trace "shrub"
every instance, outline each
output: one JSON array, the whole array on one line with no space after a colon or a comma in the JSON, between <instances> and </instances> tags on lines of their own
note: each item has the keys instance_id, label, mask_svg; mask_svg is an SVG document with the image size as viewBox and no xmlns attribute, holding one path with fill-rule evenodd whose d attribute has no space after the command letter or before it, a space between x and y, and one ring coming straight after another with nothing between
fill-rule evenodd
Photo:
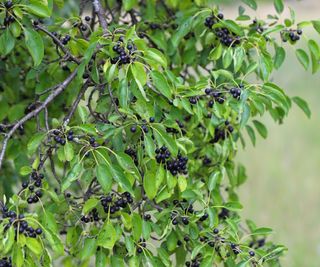
<instances>
[{"instance_id":1,"label":"shrub","mask_svg":"<svg viewBox=\"0 0 320 267\"><path fill-rule=\"evenodd\" d=\"M318 44L313 40L307 40L308 52L301 48L296 48L297 43L306 43L303 28L310 25L320 33L320 21L296 23L294 11L282 22L283 4L281 0L274 0L276 12L265 19L251 18L242 5L235 20L220 12L218 7L204 0L146 0L100 1L22 0L1 2L0 7L0 64L1 78L0 117L1 147L0 160L2 190L0 230L0 266L88 266L94 262L96 266L237 266L280 266L279 258L287 248L267 239L272 229L257 227L253 221L242 222L238 212L242 208L237 195L237 188L246 181L245 167L235 162L238 145L245 145L246 135L255 143L257 133L266 139L268 129L256 118L268 112L276 122L282 123L294 102L310 117L310 111L305 101L298 97L289 97L284 90L272 81L272 71L279 69L285 58L288 45L295 49L297 58L306 70L311 66L313 74L317 71L320 54ZM253 9L258 8L254 0L242 1Z\"/></svg>"}]
</instances>

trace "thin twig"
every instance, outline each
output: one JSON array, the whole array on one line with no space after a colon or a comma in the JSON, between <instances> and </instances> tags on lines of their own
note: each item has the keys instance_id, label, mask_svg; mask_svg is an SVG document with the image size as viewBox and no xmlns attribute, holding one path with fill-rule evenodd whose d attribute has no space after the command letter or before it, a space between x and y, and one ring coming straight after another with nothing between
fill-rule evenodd
<instances>
[{"instance_id":1,"label":"thin twig","mask_svg":"<svg viewBox=\"0 0 320 267\"><path fill-rule=\"evenodd\" d=\"M1 171L2 164L4 159L5 153L8 143L9 140L18 128L24 124L24 123L32 118L42 111L47 105L51 102L61 93L62 93L72 80L76 77L77 73L77 69L76 69L61 83L60 83L56 90L51 93L45 100L45 101L34 110L26 115L17 122L15 124L6 135L3 141L2 150L1 148L0 157L0 169Z\"/></svg>"},{"instance_id":2,"label":"thin twig","mask_svg":"<svg viewBox=\"0 0 320 267\"><path fill-rule=\"evenodd\" d=\"M54 42L55 42L57 46L61 48L61 49L67 56L69 58L73 61L78 64L80 64L80 60L73 56L69 50L64 46L58 38L46 29L39 25L38 24L35 28L40 30L45 33L50 37L51 37Z\"/></svg>"},{"instance_id":3,"label":"thin twig","mask_svg":"<svg viewBox=\"0 0 320 267\"><path fill-rule=\"evenodd\" d=\"M104 11L102 6L99 0L92 0L94 12L97 14L99 21L100 24L103 30L104 35L105 34L108 34L108 25L105 16L105 11Z\"/></svg>"},{"instance_id":4,"label":"thin twig","mask_svg":"<svg viewBox=\"0 0 320 267\"><path fill-rule=\"evenodd\" d=\"M69 112L65 117L63 121L63 127L67 126L69 124L70 120L74 113L80 101L88 88L90 84L90 83L88 80L82 87L76 99L73 103L69 111Z\"/></svg>"}]
</instances>

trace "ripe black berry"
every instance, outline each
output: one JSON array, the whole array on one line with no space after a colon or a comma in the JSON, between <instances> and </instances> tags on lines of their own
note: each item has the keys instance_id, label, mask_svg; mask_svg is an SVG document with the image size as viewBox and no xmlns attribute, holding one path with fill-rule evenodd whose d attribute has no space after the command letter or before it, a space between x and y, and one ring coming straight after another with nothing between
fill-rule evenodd
<instances>
[{"instance_id":1,"label":"ripe black berry","mask_svg":"<svg viewBox=\"0 0 320 267\"><path fill-rule=\"evenodd\" d=\"M136 126L132 126L130 129L131 132L134 133L135 133L137 129Z\"/></svg>"},{"instance_id":2,"label":"ripe black berry","mask_svg":"<svg viewBox=\"0 0 320 267\"><path fill-rule=\"evenodd\" d=\"M189 236L185 235L187 236L184 236L184 241L189 242L187 241L191 241L190 240Z\"/></svg>"},{"instance_id":3,"label":"ripe black berry","mask_svg":"<svg viewBox=\"0 0 320 267\"><path fill-rule=\"evenodd\" d=\"M143 252L143 249L140 247L137 248L137 253L139 253L139 254Z\"/></svg>"},{"instance_id":4,"label":"ripe black berry","mask_svg":"<svg viewBox=\"0 0 320 267\"><path fill-rule=\"evenodd\" d=\"M145 220L147 221L151 219L151 215L150 214L146 214L144 217Z\"/></svg>"},{"instance_id":5,"label":"ripe black berry","mask_svg":"<svg viewBox=\"0 0 320 267\"><path fill-rule=\"evenodd\" d=\"M252 257L256 256L255 255L255 252L253 251L249 251L249 255Z\"/></svg>"},{"instance_id":6,"label":"ripe black berry","mask_svg":"<svg viewBox=\"0 0 320 267\"><path fill-rule=\"evenodd\" d=\"M301 29L298 29L297 32L298 35L302 35L302 33L303 33Z\"/></svg>"},{"instance_id":7,"label":"ripe black berry","mask_svg":"<svg viewBox=\"0 0 320 267\"><path fill-rule=\"evenodd\" d=\"M81 25L80 29L82 30L80 31L86 31L87 30L87 26L85 25Z\"/></svg>"},{"instance_id":8,"label":"ripe black berry","mask_svg":"<svg viewBox=\"0 0 320 267\"><path fill-rule=\"evenodd\" d=\"M183 224L188 225L189 223L189 219L186 217L182 217L182 220Z\"/></svg>"},{"instance_id":9,"label":"ripe black berry","mask_svg":"<svg viewBox=\"0 0 320 267\"><path fill-rule=\"evenodd\" d=\"M28 186L28 182L26 181L25 180L22 184L23 189L24 188L27 188Z\"/></svg>"},{"instance_id":10,"label":"ripe black berry","mask_svg":"<svg viewBox=\"0 0 320 267\"><path fill-rule=\"evenodd\" d=\"M13 2L11 1L6 1L5 4L4 4L7 9L11 8L13 6Z\"/></svg>"},{"instance_id":11,"label":"ripe black berry","mask_svg":"<svg viewBox=\"0 0 320 267\"><path fill-rule=\"evenodd\" d=\"M217 228L216 227L213 231L214 234L218 234L219 233L219 229Z\"/></svg>"},{"instance_id":12,"label":"ripe black berry","mask_svg":"<svg viewBox=\"0 0 320 267\"><path fill-rule=\"evenodd\" d=\"M42 233L42 229L40 228L38 228L35 230L36 234L41 235Z\"/></svg>"},{"instance_id":13,"label":"ripe black berry","mask_svg":"<svg viewBox=\"0 0 320 267\"><path fill-rule=\"evenodd\" d=\"M172 222L173 225L177 225L178 224L178 220L177 219L173 219Z\"/></svg>"},{"instance_id":14,"label":"ripe black berry","mask_svg":"<svg viewBox=\"0 0 320 267\"><path fill-rule=\"evenodd\" d=\"M85 16L85 20L88 21L92 20L91 19L91 17L89 16Z\"/></svg>"},{"instance_id":15,"label":"ripe black berry","mask_svg":"<svg viewBox=\"0 0 320 267\"><path fill-rule=\"evenodd\" d=\"M205 92L208 96L212 91L212 89L210 88L207 88L206 87Z\"/></svg>"},{"instance_id":16,"label":"ripe black berry","mask_svg":"<svg viewBox=\"0 0 320 267\"><path fill-rule=\"evenodd\" d=\"M152 123L156 120L155 119L154 117L150 117L149 120L150 123Z\"/></svg>"},{"instance_id":17,"label":"ripe black berry","mask_svg":"<svg viewBox=\"0 0 320 267\"><path fill-rule=\"evenodd\" d=\"M222 20L224 17L225 16L221 13L220 12L217 16L218 18Z\"/></svg>"}]
</instances>

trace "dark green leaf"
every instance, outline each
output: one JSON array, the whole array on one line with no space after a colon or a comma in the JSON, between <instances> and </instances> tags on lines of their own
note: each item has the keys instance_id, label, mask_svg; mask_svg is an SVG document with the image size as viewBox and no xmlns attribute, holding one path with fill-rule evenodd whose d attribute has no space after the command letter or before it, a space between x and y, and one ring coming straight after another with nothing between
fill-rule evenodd
<instances>
[{"instance_id":1,"label":"dark green leaf","mask_svg":"<svg viewBox=\"0 0 320 267\"><path fill-rule=\"evenodd\" d=\"M292 98L292 99L303 111L307 116L309 119L311 116L311 112L307 102L301 98L297 96L295 97Z\"/></svg>"},{"instance_id":2,"label":"dark green leaf","mask_svg":"<svg viewBox=\"0 0 320 267\"><path fill-rule=\"evenodd\" d=\"M284 5L282 0L274 0L274 5L276 10L278 14L281 14L282 13L284 9Z\"/></svg>"},{"instance_id":3,"label":"dark green leaf","mask_svg":"<svg viewBox=\"0 0 320 267\"><path fill-rule=\"evenodd\" d=\"M309 58L307 54L304 50L300 49L297 49L296 51L296 55L299 61L303 67L307 70L309 66L310 60L309 62Z\"/></svg>"},{"instance_id":4,"label":"dark green leaf","mask_svg":"<svg viewBox=\"0 0 320 267\"><path fill-rule=\"evenodd\" d=\"M42 38L39 33L32 29L25 28L24 31L25 39L25 43L27 48L33 59L35 67L36 65L37 67L41 63L44 56L44 46Z\"/></svg>"}]
</instances>

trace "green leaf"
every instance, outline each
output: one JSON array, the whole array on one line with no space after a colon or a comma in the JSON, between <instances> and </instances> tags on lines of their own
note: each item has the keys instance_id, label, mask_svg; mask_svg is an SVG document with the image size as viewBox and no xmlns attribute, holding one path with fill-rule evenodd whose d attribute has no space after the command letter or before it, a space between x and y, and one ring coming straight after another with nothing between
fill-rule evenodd
<instances>
[{"instance_id":1,"label":"green leaf","mask_svg":"<svg viewBox=\"0 0 320 267\"><path fill-rule=\"evenodd\" d=\"M254 147L256 143L256 138L255 133L252 127L248 125L246 125L246 129L249 136L253 145Z\"/></svg>"},{"instance_id":2,"label":"green leaf","mask_svg":"<svg viewBox=\"0 0 320 267\"><path fill-rule=\"evenodd\" d=\"M297 96L293 97L292 99L303 111L307 116L309 119L311 116L311 112L307 102L301 98Z\"/></svg>"},{"instance_id":3,"label":"green leaf","mask_svg":"<svg viewBox=\"0 0 320 267\"><path fill-rule=\"evenodd\" d=\"M263 138L267 138L268 131L267 130L267 129L264 124L256 120L253 120L254 125L257 130L259 133Z\"/></svg>"},{"instance_id":4,"label":"green leaf","mask_svg":"<svg viewBox=\"0 0 320 267\"><path fill-rule=\"evenodd\" d=\"M86 214L94 208L96 207L99 202L99 200L95 198L91 198L87 200L84 205L82 211L85 215Z\"/></svg>"},{"instance_id":5,"label":"green leaf","mask_svg":"<svg viewBox=\"0 0 320 267\"><path fill-rule=\"evenodd\" d=\"M74 157L74 152L73 145L69 142L67 142L64 147L64 149L65 157L67 161L71 161Z\"/></svg>"},{"instance_id":6,"label":"green leaf","mask_svg":"<svg viewBox=\"0 0 320 267\"><path fill-rule=\"evenodd\" d=\"M246 102L245 104L241 115L240 126L241 128L245 126L249 119L250 115L250 108L248 104Z\"/></svg>"},{"instance_id":7,"label":"green leaf","mask_svg":"<svg viewBox=\"0 0 320 267\"><path fill-rule=\"evenodd\" d=\"M259 228L255 229L252 233L252 235L268 235L272 233L274 231L270 228L266 228L262 227L264 228Z\"/></svg>"},{"instance_id":8,"label":"green leaf","mask_svg":"<svg viewBox=\"0 0 320 267\"><path fill-rule=\"evenodd\" d=\"M167 60L163 54L159 51L153 48L148 48L144 55L145 57L146 58L155 62L156 63L160 64L163 68L166 68L167 66Z\"/></svg>"},{"instance_id":9,"label":"green leaf","mask_svg":"<svg viewBox=\"0 0 320 267\"><path fill-rule=\"evenodd\" d=\"M134 240L137 241L139 240L142 234L142 220L139 214L135 213L133 213L132 220L132 228L133 226L132 232Z\"/></svg>"},{"instance_id":10,"label":"green leaf","mask_svg":"<svg viewBox=\"0 0 320 267\"><path fill-rule=\"evenodd\" d=\"M234 68L235 72L239 71L242 65L246 55L244 50L243 47L236 47L233 56Z\"/></svg>"},{"instance_id":11,"label":"green leaf","mask_svg":"<svg viewBox=\"0 0 320 267\"><path fill-rule=\"evenodd\" d=\"M191 29L192 25L193 17L191 16L192 17L188 17L185 21L180 24L180 26L175 32L171 38L171 41L174 49L178 47L179 44L183 37L189 33Z\"/></svg>"},{"instance_id":12,"label":"green leaf","mask_svg":"<svg viewBox=\"0 0 320 267\"><path fill-rule=\"evenodd\" d=\"M97 242L97 246L101 246L107 249L113 249L114 246L117 240L117 234L115 229L111 222L108 220L107 222L106 220L102 229L98 235Z\"/></svg>"},{"instance_id":13,"label":"green leaf","mask_svg":"<svg viewBox=\"0 0 320 267\"><path fill-rule=\"evenodd\" d=\"M51 15L51 11L48 6L48 1L46 0L30 0L28 4L26 6L30 13L32 13L40 17L48 17Z\"/></svg>"},{"instance_id":14,"label":"green leaf","mask_svg":"<svg viewBox=\"0 0 320 267\"><path fill-rule=\"evenodd\" d=\"M20 173L22 176L25 176L31 173L33 170L30 166L23 166L22 168L21 166Z\"/></svg>"},{"instance_id":15,"label":"green leaf","mask_svg":"<svg viewBox=\"0 0 320 267\"><path fill-rule=\"evenodd\" d=\"M296 52L296 56L303 67L307 70L309 66L310 60L309 62L309 58L307 54L304 50L300 49L297 49Z\"/></svg>"},{"instance_id":16,"label":"green leaf","mask_svg":"<svg viewBox=\"0 0 320 267\"><path fill-rule=\"evenodd\" d=\"M209 180L208 187L209 191L211 191L215 189L218 182L221 181L222 177L222 173L220 171L216 171L214 172L210 175Z\"/></svg>"},{"instance_id":17,"label":"green leaf","mask_svg":"<svg viewBox=\"0 0 320 267\"><path fill-rule=\"evenodd\" d=\"M103 267L107 266L107 256L105 252L101 249L100 249L96 251L96 255L95 266L98 267Z\"/></svg>"},{"instance_id":18,"label":"green leaf","mask_svg":"<svg viewBox=\"0 0 320 267\"><path fill-rule=\"evenodd\" d=\"M27 237L26 245L33 253L37 255L41 255L43 250L43 248L41 244L37 239L33 238L31 238Z\"/></svg>"},{"instance_id":19,"label":"green leaf","mask_svg":"<svg viewBox=\"0 0 320 267\"><path fill-rule=\"evenodd\" d=\"M316 31L320 34L320 20L313 20L312 23L313 26Z\"/></svg>"},{"instance_id":20,"label":"green leaf","mask_svg":"<svg viewBox=\"0 0 320 267\"><path fill-rule=\"evenodd\" d=\"M178 184L180 191L181 192L185 191L187 187L187 182L186 177L180 175L179 177L178 175Z\"/></svg>"},{"instance_id":21,"label":"green leaf","mask_svg":"<svg viewBox=\"0 0 320 267\"><path fill-rule=\"evenodd\" d=\"M255 0L242 0L242 2L243 2L251 8L255 10L257 10L257 4Z\"/></svg>"},{"instance_id":22,"label":"green leaf","mask_svg":"<svg viewBox=\"0 0 320 267\"><path fill-rule=\"evenodd\" d=\"M28 143L27 148L30 155L35 153L36 150L40 147L41 143L45 137L47 135L44 133L36 133L31 139Z\"/></svg>"},{"instance_id":23,"label":"green leaf","mask_svg":"<svg viewBox=\"0 0 320 267\"><path fill-rule=\"evenodd\" d=\"M226 49L223 54L222 63L223 61L223 66L225 69L229 67L232 62L233 57L232 53L232 49L230 48L228 49Z\"/></svg>"},{"instance_id":24,"label":"green leaf","mask_svg":"<svg viewBox=\"0 0 320 267\"><path fill-rule=\"evenodd\" d=\"M5 56L11 52L15 45L15 39L12 35L8 27L2 34L0 37L0 54Z\"/></svg>"},{"instance_id":25,"label":"green leaf","mask_svg":"<svg viewBox=\"0 0 320 267\"><path fill-rule=\"evenodd\" d=\"M41 63L44 56L44 46L43 41L39 33L31 29L25 28L24 27L25 43L27 48L33 59L35 67L36 66L37 66Z\"/></svg>"},{"instance_id":26,"label":"green leaf","mask_svg":"<svg viewBox=\"0 0 320 267\"><path fill-rule=\"evenodd\" d=\"M222 20L221 23L231 31L236 34L240 36L243 36L244 34L243 30L238 24L231 20Z\"/></svg>"},{"instance_id":27,"label":"green leaf","mask_svg":"<svg viewBox=\"0 0 320 267\"><path fill-rule=\"evenodd\" d=\"M311 40L308 41L308 46L311 53L312 54L314 55L316 59L319 59L320 57L320 50L319 46L315 41L311 39Z\"/></svg>"},{"instance_id":28,"label":"green leaf","mask_svg":"<svg viewBox=\"0 0 320 267\"><path fill-rule=\"evenodd\" d=\"M12 262L14 265L14 266L18 267L22 267L24 263L24 254L22 248L21 248L17 245L15 245L13 249L12 256Z\"/></svg>"},{"instance_id":29,"label":"green leaf","mask_svg":"<svg viewBox=\"0 0 320 267\"><path fill-rule=\"evenodd\" d=\"M106 194L110 192L112 187L112 173L106 164L100 164L96 166L96 171L97 179L102 188L104 193Z\"/></svg>"},{"instance_id":30,"label":"green leaf","mask_svg":"<svg viewBox=\"0 0 320 267\"><path fill-rule=\"evenodd\" d=\"M124 0L122 1L125 11L129 11L130 10L136 5L137 5L138 1L139 0Z\"/></svg>"},{"instance_id":31,"label":"green leaf","mask_svg":"<svg viewBox=\"0 0 320 267\"><path fill-rule=\"evenodd\" d=\"M149 73L152 79L154 85L158 90L159 92L169 99L171 99L172 95L172 91L169 85L167 80L163 74L158 71L155 70Z\"/></svg>"},{"instance_id":32,"label":"green leaf","mask_svg":"<svg viewBox=\"0 0 320 267\"><path fill-rule=\"evenodd\" d=\"M67 176L63 182L62 184L61 191L63 192L68 188L69 188L72 182L76 180L79 176L83 169L82 164L79 162L77 162L69 172Z\"/></svg>"},{"instance_id":33,"label":"green leaf","mask_svg":"<svg viewBox=\"0 0 320 267\"><path fill-rule=\"evenodd\" d=\"M147 154L150 158L154 159L155 150L155 146L154 142L150 136L149 135L145 135L144 137L144 141L145 149L147 153Z\"/></svg>"},{"instance_id":34,"label":"green leaf","mask_svg":"<svg viewBox=\"0 0 320 267\"><path fill-rule=\"evenodd\" d=\"M170 136L168 134L165 130L163 126L160 124L156 124L156 123L152 125L153 131L154 134L156 139L158 140L158 142L166 145L172 154L177 155L178 152L178 148L175 140Z\"/></svg>"},{"instance_id":35,"label":"green leaf","mask_svg":"<svg viewBox=\"0 0 320 267\"><path fill-rule=\"evenodd\" d=\"M96 135L96 133L97 133L94 125L90 124L81 124L83 125L78 125L73 127L73 128L78 129L88 134L92 135Z\"/></svg>"},{"instance_id":36,"label":"green leaf","mask_svg":"<svg viewBox=\"0 0 320 267\"><path fill-rule=\"evenodd\" d=\"M136 62L130 65L131 72L140 91L145 100L148 101L148 99L144 90L143 86L146 84L147 80L147 76L146 72L142 63Z\"/></svg>"},{"instance_id":37,"label":"green leaf","mask_svg":"<svg viewBox=\"0 0 320 267\"><path fill-rule=\"evenodd\" d=\"M15 232L14 227L10 227L8 231L7 230L6 238L2 241L4 245L3 253L4 255L8 253L11 249L15 241Z\"/></svg>"},{"instance_id":38,"label":"green leaf","mask_svg":"<svg viewBox=\"0 0 320 267\"><path fill-rule=\"evenodd\" d=\"M157 195L157 191L156 176L153 172L149 171L145 174L143 181L143 185L145 192L147 196L150 200L153 200L156 195Z\"/></svg>"},{"instance_id":39,"label":"green leaf","mask_svg":"<svg viewBox=\"0 0 320 267\"><path fill-rule=\"evenodd\" d=\"M274 65L275 69L279 69L283 63L286 55L286 53L283 47L278 47L277 46L275 55L274 60Z\"/></svg>"},{"instance_id":40,"label":"green leaf","mask_svg":"<svg viewBox=\"0 0 320 267\"><path fill-rule=\"evenodd\" d=\"M79 255L82 260L89 259L96 251L97 246L97 242L95 238L86 238L84 242L83 249L82 247L81 251L80 255Z\"/></svg>"},{"instance_id":41,"label":"green leaf","mask_svg":"<svg viewBox=\"0 0 320 267\"><path fill-rule=\"evenodd\" d=\"M210 51L209 58L211 60L217 60L221 57L223 50L222 44L220 43L219 42L218 46L217 46Z\"/></svg>"},{"instance_id":42,"label":"green leaf","mask_svg":"<svg viewBox=\"0 0 320 267\"><path fill-rule=\"evenodd\" d=\"M281 14L282 13L284 9L284 5L282 0L274 0L274 5L276 10L278 14Z\"/></svg>"},{"instance_id":43,"label":"green leaf","mask_svg":"<svg viewBox=\"0 0 320 267\"><path fill-rule=\"evenodd\" d=\"M129 192L130 194L134 195L134 193L130 182L126 176L123 171L119 166L115 165L111 167L110 164L108 167L110 168L111 172L113 175L114 180L125 190Z\"/></svg>"}]
</instances>

